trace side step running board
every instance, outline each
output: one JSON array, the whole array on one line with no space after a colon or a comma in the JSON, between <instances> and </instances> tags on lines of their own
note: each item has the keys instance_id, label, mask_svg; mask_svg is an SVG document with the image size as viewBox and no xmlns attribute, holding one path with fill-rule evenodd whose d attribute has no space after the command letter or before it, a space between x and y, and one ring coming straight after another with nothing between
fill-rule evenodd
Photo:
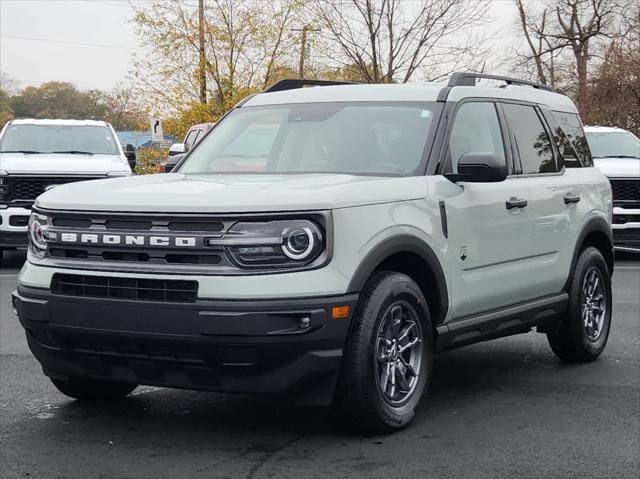
<instances>
[{"instance_id":1,"label":"side step running board","mask_svg":"<svg viewBox=\"0 0 640 479\"><path fill-rule=\"evenodd\" d=\"M546 325L557 321L566 308L568 301L568 293L562 293L554 296L542 298L500 309L449 321L437 328L438 336L436 351L443 351L471 344L476 342L494 339L515 334L527 332L533 327Z\"/></svg>"}]
</instances>

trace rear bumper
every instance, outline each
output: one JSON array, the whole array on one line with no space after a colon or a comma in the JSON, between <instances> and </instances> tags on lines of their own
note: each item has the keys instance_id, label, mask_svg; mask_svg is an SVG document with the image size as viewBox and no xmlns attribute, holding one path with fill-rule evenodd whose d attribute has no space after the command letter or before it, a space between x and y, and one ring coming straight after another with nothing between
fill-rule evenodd
<instances>
[{"instance_id":1,"label":"rear bumper","mask_svg":"<svg viewBox=\"0 0 640 479\"><path fill-rule=\"evenodd\" d=\"M262 394L291 394L304 403L327 404L331 399L336 378L341 365L343 346L348 333L350 318L331 319L332 306L349 305L352 312L357 300L357 295L326 298L266 301L198 301L186 304L72 297L52 294L48 291L19 286L19 290L13 294L13 306L26 332L29 346L48 376L64 379L68 377L93 377L142 384L189 389Z\"/></svg>"}]
</instances>

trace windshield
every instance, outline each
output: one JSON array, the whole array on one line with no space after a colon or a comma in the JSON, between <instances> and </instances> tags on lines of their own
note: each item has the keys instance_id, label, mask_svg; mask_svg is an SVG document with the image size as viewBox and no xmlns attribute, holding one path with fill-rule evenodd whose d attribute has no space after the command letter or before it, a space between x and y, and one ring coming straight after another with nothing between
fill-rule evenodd
<instances>
[{"instance_id":1,"label":"windshield","mask_svg":"<svg viewBox=\"0 0 640 479\"><path fill-rule=\"evenodd\" d=\"M8 126L0 142L0 153L15 152L20 152L32 154L56 153L77 154L95 154L118 155L119 151L116 141L110 129L106 126L54 125L15 124Z\"/></svg>"},{"instance_id":2,"label":"windshield","mask_svg":"<svg viewBox=\"0 0 640 479\"><path fill-rule=\"evenodd\" d=\"M599 158L614 157L640 158L640 140L630 132L625 131L623 132L586 132L586 134L593 157Z\"/></svg>"},{"instance_id":3,"label":"windshield","mask_svg":"<svg viewBox=\"0 0 640 479\"><path fill-rule=\"evenodd\" d=\"M329 103L282 105L265 107L243 107L234 111L194 148L180 172L192 174L203 173L323 173L406 175L418 170L439 104L435 103Z\"/></svg>"}]
</instances>

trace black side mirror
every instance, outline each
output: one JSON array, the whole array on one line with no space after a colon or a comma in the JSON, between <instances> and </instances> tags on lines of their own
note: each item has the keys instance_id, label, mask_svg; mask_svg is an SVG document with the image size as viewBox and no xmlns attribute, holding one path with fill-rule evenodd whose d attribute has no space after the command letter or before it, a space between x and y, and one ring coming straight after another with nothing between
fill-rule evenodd
<instances>
[{"instance_id":1,"label":"black side mirror","mask_svg":"<svg viewBox=\"0 0 640 479\"><path fill-rule=\"evenodd\" d=\"M133 172L134 170L137 162L136 153L135 149L132 144L127 144L124 153L130 167Z\"/></svg>"},{"instance_id":2,"label":"black side mirror","mask_svg":"<svg viewBox=\"0 0 640 479\"><path fill-rule=\"evenodd\" d=\"M500 182L505 180L507 176L507 168L505 160L496 156L495 153L470 152L461 156L458 165L458 174L445 174L450 181L457 182L461 181L468 182Z\"/></svg>"}]
</instances>

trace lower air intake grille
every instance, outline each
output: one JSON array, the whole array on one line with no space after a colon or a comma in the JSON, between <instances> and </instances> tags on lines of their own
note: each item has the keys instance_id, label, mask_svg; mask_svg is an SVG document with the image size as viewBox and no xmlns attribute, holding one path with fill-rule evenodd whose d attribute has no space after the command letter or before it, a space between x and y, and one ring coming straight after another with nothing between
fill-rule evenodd
<instances>
[{"instance_id":1,"label":"lower air intake grille","mask_svg":"<svg viewBox=\"0 0 640 479\"><path fill-rule=\"evenodd\" d=\"M145 279L63 274L55 273L52 279L51 289L54 294L72 296L119 299L146 301L171 302L191 303L197 301L198 283L194 281Z\"/></svg>"}]
</instances>

